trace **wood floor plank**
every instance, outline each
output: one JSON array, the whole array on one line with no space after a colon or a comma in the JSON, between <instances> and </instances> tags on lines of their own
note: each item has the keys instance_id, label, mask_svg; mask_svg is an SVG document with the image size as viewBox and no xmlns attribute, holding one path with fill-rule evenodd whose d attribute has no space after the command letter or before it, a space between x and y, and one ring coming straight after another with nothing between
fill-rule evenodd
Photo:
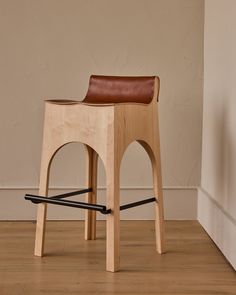
<instances>
[{"instance_id":1,"label":"wood floor plank","mask_svg":"<svg viewBox=\"0 0 236 295\"><path fill-rule=\"evenodd\" d=\"M165 295L169 294L182 295L211 295L236 294L236 274L219 250L196 221L166 221L166 232L167 254L159 255L155 249L154 221L121 221L121 271L117 273L110 273L105 271L105 222L98 222L97 231L97 240L84 241L84 222L67 221L61 222L47 222L45 257L41 258L33 256L35 223L31 222L0 222L0 295L23 295L100 294L156 294Z\"/></svg>"}]
</instances>

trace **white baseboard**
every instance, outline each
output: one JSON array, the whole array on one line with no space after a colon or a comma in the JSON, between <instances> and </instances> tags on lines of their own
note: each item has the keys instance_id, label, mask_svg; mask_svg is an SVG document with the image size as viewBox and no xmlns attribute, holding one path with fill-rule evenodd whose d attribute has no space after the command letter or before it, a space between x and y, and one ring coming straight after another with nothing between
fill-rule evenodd
<instances>
[{"instance_id":1,"label":"white baseboard","mask_svg":"<svg viewBox=\"0 0 236 295\"><path fill-rule=\"evenodd\" d=\"M34 187L2 187L0 190L0 220L35 220L36 216L36 206L29 201L24 200L25 193L38 194L38 189ZM197 189L194 187L166 187L164 190L164 197L165 219L172 220L197 220ZM79 210L75 208L69 208L67 207L48 205L48 220L84 220L84 210ZM152 203L145 205L127 210L121 212L121 220L154 220L154 207ZM121 196L121 204L132 202L153 196L152 188L148 187L123 187L120 192ZM79 188L52 188L49 193L51 195L60 194L70 190L76 190ZM105 204L105 188L101 186L98 190L98 203ZM83 196L78 196L69 199L78 200L83 200ZM98 219L104 219L104 216L98 213Z\"/></svg>"},{"instance_id":2,"label":"white baseboard","mask_svg":"<svg viewBox=\"0 0 236 295\"><path fill-rule=\"evenodd\" d=\"M222 252L227 259L236 270L236 220L231 217L204 189L200 188L198 190L198 220L209 235Z\"/></svg>"}]
</instances>

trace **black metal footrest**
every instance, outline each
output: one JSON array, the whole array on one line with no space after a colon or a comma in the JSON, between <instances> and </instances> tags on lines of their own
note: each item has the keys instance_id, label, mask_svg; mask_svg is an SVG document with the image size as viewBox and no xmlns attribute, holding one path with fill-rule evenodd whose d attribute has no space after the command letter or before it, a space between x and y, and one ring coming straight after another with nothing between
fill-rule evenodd
<instances>
[{"instance_id":1,"label":"black metal footrest","mask_svg":"<svg viewBox=\"0 0 236 295\"><path fill-rule=\"evenodd\" d=\"M61 200L63 198L82 194L90 192L92 192L92 188L87 188L89 189L85 189L78 191L71 192L63 194L50 197L38 196L36 195L26 194L25 197L26 200L29 200L36 204L41 203L46 203L65 206L77 208L93 210L98 211L103 214L109 214L111 213L111 209L107 209L106 206L102 205L88 203L75 201ZM150 198L120 206L120 211L125 210L134 207L142 205L148 203L156 201L156 198L152 197L154 198Z\"/></svg>"}]
</instances>

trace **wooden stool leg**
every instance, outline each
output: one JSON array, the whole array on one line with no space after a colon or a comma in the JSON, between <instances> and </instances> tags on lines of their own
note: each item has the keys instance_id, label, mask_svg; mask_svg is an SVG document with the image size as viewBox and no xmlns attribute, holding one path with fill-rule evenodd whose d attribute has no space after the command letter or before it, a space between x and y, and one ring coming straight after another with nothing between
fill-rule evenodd
<instances>
[{"instance_id":1,"label":"wooden stool leg","mask_svg":"<svg viewBox=\"0 0 236 295\"><path fill-rule=\"evenodd\" d=\"M119 164L115 163L114 156L114 151L110 158L108 155L109 162L106 168L107 186L107 208L110 208L112 210L111 214L107 214L106 227L107 234L106 239L106 270L109 271L114 272L119 270L120 262L120 210L119 205L120 207L119 194Z\"/></svg>"},{"instance_id":2,"label":"wooden stool leg","mask_svg":"<svg viewBox=\"0 0 236 295\"><path fill-rule=\"evenodd\" d=\"M88 188L92 188L92 192L89 192L86 197L86 202L94 204L96 204L97 200L97 171L98 155L91 147L87 146L86 145L87 153L87 186ZM85 215L85 240L95 240L96 238L96 211L90 210L86 210Z\"/></svg>"},{"instance_id":3,"label":"wooden stool leg","mask_svg":"<svg viewBox=\"0 0 236 295\"><path fill-rule=\"evenodd\" d=\"M36 234L35 243L35 247L34 254L37 256L43 256L44 250L45 225L46 225L47 204L42 203L37 205L38 206L37 213ZM50 160L45 154L43 149L43 151L41 165L40 180L39 191L39 195L43 196L47 196L48 192L48 184L49 172Z\"/></svg>"},{"instance_id":4,"label":"wooden stool leg","mask_svg":"<svg viewBox=\"0 0 236 295\"><path fill-rule=\"evenodd\" d=\"M160 147L159 140L157 136L155 143L156 142L152 147L145 142L143 141L138 141L144 148L147 152L149 155L151 161L153 174L153 182L154 194L157 200L157 202L155 202L155 216L156 214L155 220L156 242L156 247L157 251L161 254L165 252L164 245L165 241L164 240L164 217L163 200L162 179L161 170Z\"/></svg>"},{"instance_id":5,"label":"wooden stool leg","mask_svg":"<svg viewBox=\"0 0 236 295\"><path fill-rule=\"evenodd\" d=\"M157 252L161 254L165 252L164 245L164 219L163 198L162 179L161 170L160 153L160 149L158 148L156 153L155 154L155 160L152 161L153 173L153 179L154 193L157 199L157 201L155 204L155 211L156 217L155 221L156 239L156 244Z\"/></svg>"}]
</instances>

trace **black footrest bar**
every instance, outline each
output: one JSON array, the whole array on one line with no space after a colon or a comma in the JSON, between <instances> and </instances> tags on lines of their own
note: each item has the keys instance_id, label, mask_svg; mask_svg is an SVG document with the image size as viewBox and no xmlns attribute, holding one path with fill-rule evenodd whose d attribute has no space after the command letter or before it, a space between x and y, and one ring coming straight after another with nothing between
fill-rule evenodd
<instances>
[{"instance_id":1,"label":"black footrest bar","mask_svg":"<svg viewBox=\"0 0 236 295\"><path fill-rule=\"evenodd\" d=\"M56 195L49 198L53 199L58 199L65 198L73 196L82 194L90 192L92 192L92 188L88 188L86 189L85 189L77 191L66 193L58 195Z\"/></svg>"},{"instance_id":2,"label":"black footrest bar","mask_svg":"<svg viewBox=\"0 0 236 295\"><path fill-rule=\"evenodd\" d=\"M106 206L102 205L87 203L74 201L62 200L60 199L64 198L89 192L92 192L92 188L87 188L89 189L85 189L68 193L63 194L50 197L46 197L28 194L25 195L25 199L37 204L40 203L46 203L65 206L78 208L85 209L93 210L101 212L103 214L109 214L111 213L111 209L107 209ZM139 206L148 203L156 201L156 197L151 197L153 198L150 198L135 202L127 204L120 206L120 211Z\"/></svg>"},{"instance_id":3,"label":"black footrest bar","mask_svg":"<svg viewBox=\"0 0 236 295\"><path fill-rule=\"evenodd\" d=\"M127 204L120 206L120 211L128 209L134 207L142 205L148 203L157 201L156 200L155 196L154 198L153 196L152 198L150 198L139 201Z\"/></svg>"},{"instance_id":4,"label":"black footrest bar","mask_svg":"<svg viewBox=\"0 0 236 295\"><path fill-rule=\"evenodd\" d=\"M36 201L37 203L40 202L59 205L84 209L88 209L98 211L104 214L107 214L111 212L106 209L106 206L88 203L74 201L62 200L53 198L55 199L53 199L49 197L36 196L34 195L26 194L25 197L25 199L34 202Z\"/></svg>"},{"instance_id":5,"label":"black footrest bar","mask_svg":"<svg viewBox=\"0 0 236 295\"><path fill-rule=\"evenodd\" d=\"M87 188L89 189L78 190L80 191L75 191L67 193L62 194L49 197L46 198L48 199L60 199L69 197L82 194L90 192L92 192L92 188ZM42 201L34 199L35 200L31 199L30 199L33 203L37 204L42 202ZM35 195L27 195L32 197L33 196L38 197ZM41 197L43 196L38 196Z\"/></svg>"}]
</instances>

